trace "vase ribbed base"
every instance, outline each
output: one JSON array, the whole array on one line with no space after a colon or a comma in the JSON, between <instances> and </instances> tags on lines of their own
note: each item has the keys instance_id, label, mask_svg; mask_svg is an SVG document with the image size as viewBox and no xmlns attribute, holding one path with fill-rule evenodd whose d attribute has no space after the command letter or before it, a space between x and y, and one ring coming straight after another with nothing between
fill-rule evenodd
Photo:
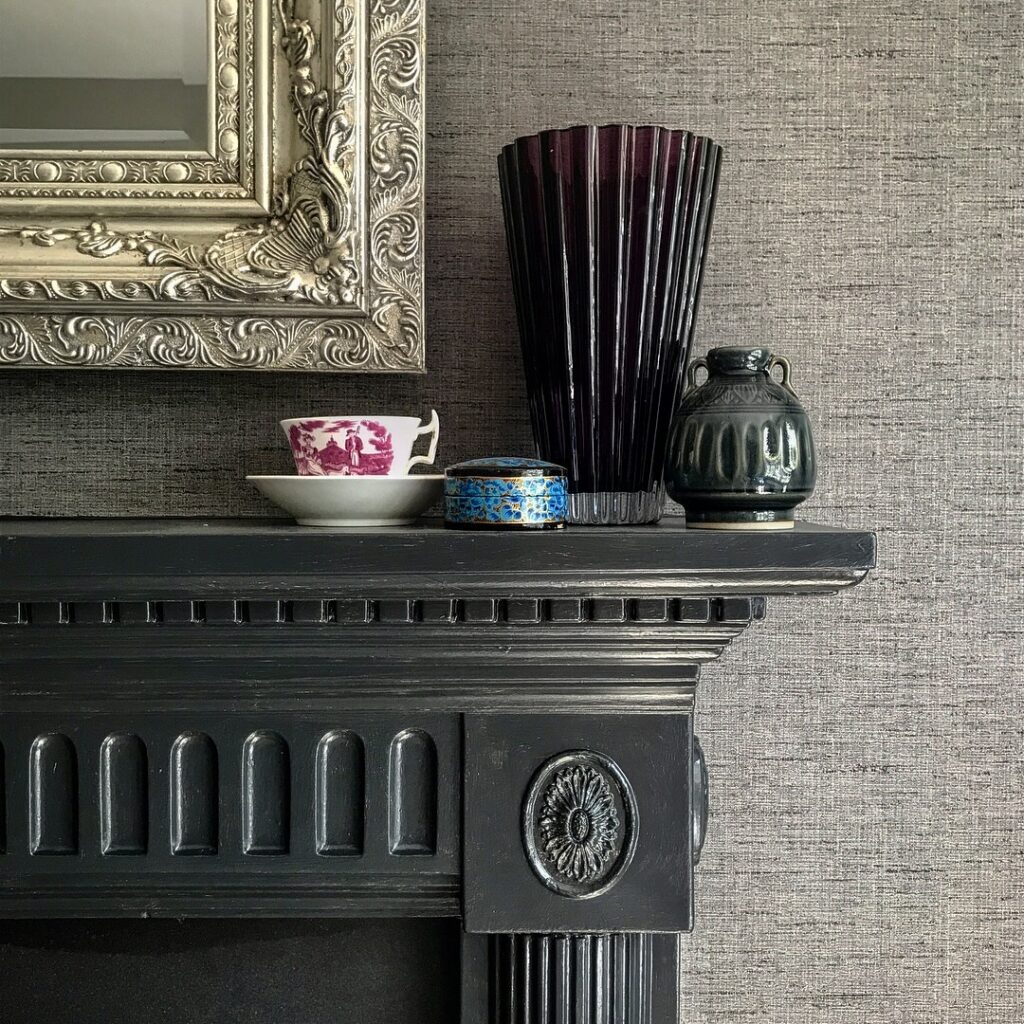
<instances>
[{"instance_id":1,"label":"vase ribbed base","mask_svg":"<svg viewBox=\"0 0 1024 1024\"><path fill-rule=\"evenodd\" d=\"M650 491L630 492L623 491L577 492L569 494L568 522L580 525L630 525L656 522L662 515L665 497L664 488L660 486Z\"/></svg>"}]
</instances>

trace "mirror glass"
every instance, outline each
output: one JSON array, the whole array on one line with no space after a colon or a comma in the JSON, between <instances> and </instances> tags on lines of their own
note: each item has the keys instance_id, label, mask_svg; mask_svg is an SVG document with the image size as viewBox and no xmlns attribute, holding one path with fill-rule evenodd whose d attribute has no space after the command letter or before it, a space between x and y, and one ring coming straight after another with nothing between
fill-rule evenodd
<instances>
[{"instance_id":1,"label":"mirror glass","mask_svg":"<svg viewBox=\"0 0 1024 1024\"><path fill-rule=\"evenodd\" d=\"M0 0L0 149L203 153L210 151L210 120L208 0Z\"/></svg>"}]
</instances>

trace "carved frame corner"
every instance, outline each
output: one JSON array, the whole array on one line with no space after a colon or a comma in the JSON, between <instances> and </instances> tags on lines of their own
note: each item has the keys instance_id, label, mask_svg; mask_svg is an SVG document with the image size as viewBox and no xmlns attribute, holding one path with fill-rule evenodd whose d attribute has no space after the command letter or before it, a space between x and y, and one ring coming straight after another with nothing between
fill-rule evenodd
<instances>
[{"instance_id":1,"label":"carved frame corner","mask_svg":"<svg viewBox=\"0 0 1024 1024\"><path fill-rule=\"evenodd\" d=\"M213 134L230 148L238 141L237 182L196 189L197 170L182 159L132 165L126 160L95 161L91 171L48 156L0 167L0 258L0 295L0 367L39 368L230 369L331 372L424 372L423 279L424 0L317 0L301 7L295 0L209 0L216 41L215 76L229 83L218 96ZM34 223L10 224L10 200L1 193L19 173L33 194L26 198ZM178 237L163 223L148 225L136 211L166 211L168 203L192 204ZM258 141L286 135L286 128L301 140L294 153L274 153ZM276 98L286 79L292 126L277 125ZM202 237L203 225L233 213L246 221ZM29 262L33 248L58 254L63 263ZM130 200L133 219L113 220ZM110 223L85 210L111 211ZM9 275L14 248L18 276Z\"/></svg>"}]
</instances>

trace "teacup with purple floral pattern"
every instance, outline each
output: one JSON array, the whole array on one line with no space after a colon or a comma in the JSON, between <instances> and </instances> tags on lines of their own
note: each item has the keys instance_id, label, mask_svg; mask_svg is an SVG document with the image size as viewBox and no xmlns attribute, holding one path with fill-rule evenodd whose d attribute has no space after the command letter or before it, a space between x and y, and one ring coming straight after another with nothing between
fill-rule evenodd
<instances>
[{"instance_id":1,"label":"teacup with purple floral pattern","mask_svg":"<svg viewBox=\"0 0 1024 1024\"><path fill-rule=\"evenodd\" d=\"M288 438L298 474L302 476L406 476L413 466L420 464L430 465L434 463L438 441L439 423L436 411L432 410L429 422L425 424L415 417L361 415L306 417L280 421ZM413 446L419 436L430 436L427 455L412 456Z\"/></svg>"}]
</instances>

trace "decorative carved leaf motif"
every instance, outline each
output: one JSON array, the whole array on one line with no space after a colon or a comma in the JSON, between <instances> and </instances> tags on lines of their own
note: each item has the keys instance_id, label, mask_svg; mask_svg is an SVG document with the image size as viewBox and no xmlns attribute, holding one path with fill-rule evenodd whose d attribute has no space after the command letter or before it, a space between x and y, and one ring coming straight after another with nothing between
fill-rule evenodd
<instances>
[{"instance_id":1,"label":"decorative carved leaf motif","mask_svg":"<svg viewBox=\"0 0 1024 1024\"><path fill-rule=\"evenodd\" d=\"M83 315L19 318L0 315L0 365L97 366L144 368L220 367L224 369L329 370L400 369L400 365L385 362L391 348L372 344L363 324L353 320L256 316L248 317L164 317Z\"/></svg>"},{"instance_id":2,"label":"decorative carved leaf motif","mask_svg":"<svg viewBox=\"0 0 1024 1024\"><path fill-rule=\"evenodd\" d=\"M537 824L540 835L540 848L553 870L564 878L577 883L593 882L601 877L615 855L621 826L611 788L602 773L588 766L578 765L559 770L551 780L541 799Z\"/></svg>"},{"instance_id":3,"label":"decorative carved leaf motif","mask_svg":"<svg viewBox=\"0 0 1024 1024\"><path fill-rule=\"evenodd\" d=\"M20 320L12 317L0 316L0 365L17 363L32 357L35 353L36 348L31 334Z\"/></svg>"}]
</instances>

